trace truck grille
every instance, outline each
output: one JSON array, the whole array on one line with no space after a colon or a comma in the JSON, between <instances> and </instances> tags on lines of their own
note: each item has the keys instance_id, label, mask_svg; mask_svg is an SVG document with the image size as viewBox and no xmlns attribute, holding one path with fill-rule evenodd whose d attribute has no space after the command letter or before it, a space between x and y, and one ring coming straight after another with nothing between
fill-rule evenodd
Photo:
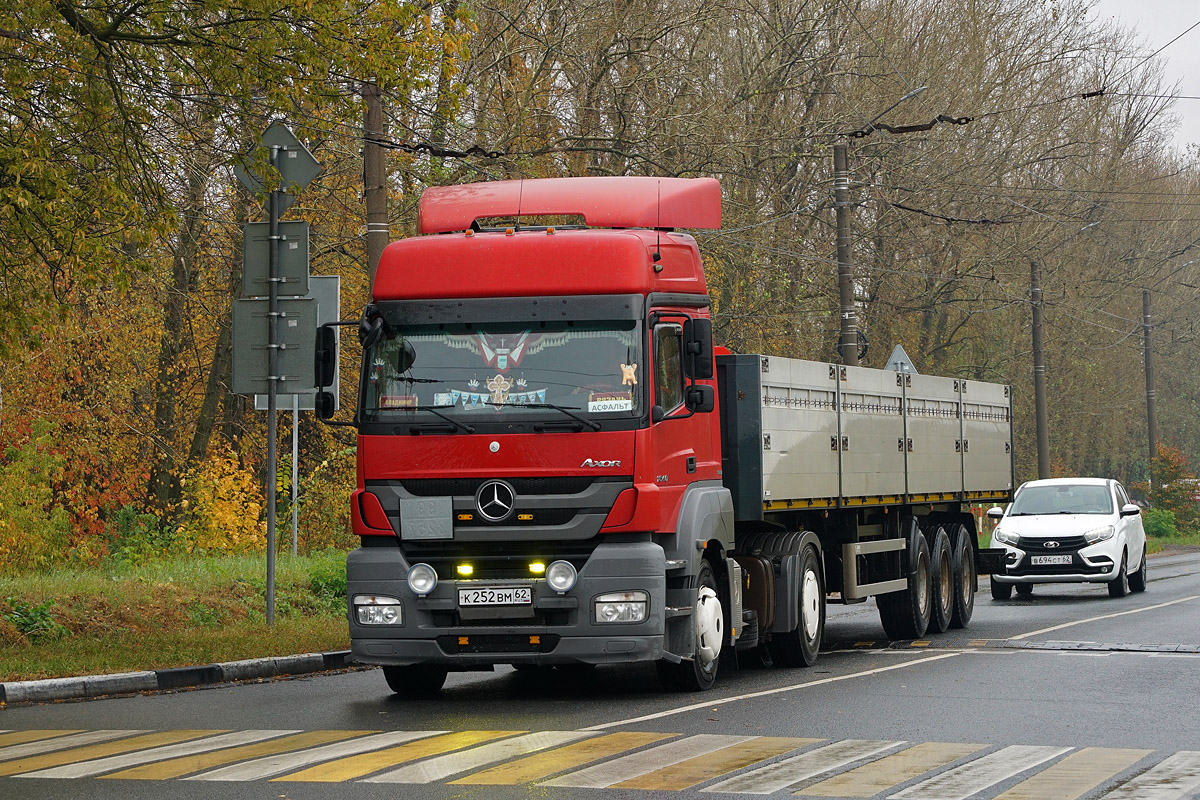
<instances>
[{"instance_id":1,"label":"truck grille","mask_svg":"<svg viewBox=\"0 0 1200 800\"><path fill-rule=\"evenodd\" d=\"M595 479L589 476L568 476L566 477L536 477L504 478L519 495L562 495L577 494L589 488ZM484 482L493 478L459 478L454 479L406 479L399 482L404 489L416 496L473 496Z\"/></svg>"}]
</instances>

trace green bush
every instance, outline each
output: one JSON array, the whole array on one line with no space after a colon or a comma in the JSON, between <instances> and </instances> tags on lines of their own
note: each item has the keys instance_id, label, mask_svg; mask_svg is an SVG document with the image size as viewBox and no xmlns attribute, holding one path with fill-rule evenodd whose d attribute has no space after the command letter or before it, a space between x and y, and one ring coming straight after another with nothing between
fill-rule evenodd
<instances>
[{"instance_id":1,"label":"green bush","mask_svg":"<svg viewBox=\"0 0 1200 800\"><path fill-rule=\"evenodd\" d=\"M53 486L62 473L65 458L49 450L56 430L48 423L37 423L30 440L19 446L7 448L0 459L0 574L13 575L31 571L46 571L66 560L69 554L71 534L69 516L65 509L55 504Z\"/></svg>"},{"instance_id":2,"label":"green bush","mask_svg":"<svg viewBox=\"0 0 1200 800\"><path fill-rule=\"evenodd\" d=\"M1150 537L1161 538L1172 538L1178 535L1175 512L1162 509L1152 509L1142 512L1144 532Z\"/></svg>"},{"instance_id":3,"label":"green bush","mask_svg":"<svg viewBox=\"0 0 1200 800\"><path fill-rule=\"evenodd\" d=\"M156 515L141 512L134 506L124 505L114 514L109 523L110 549L109 561L126 566L138 566L155 559L186 552L186 543L176 528L163 524Z\"/></svg>"},{"instance_id":4,"label":"green bush","mask_svg":"<svg viewBox=\"0 0 1200 800\"><path fill-rule=\"evenodd\" d=\"M65 627L55 620L51 612L53 601L47 601L38 605L29 604L10 596L7 601L12 610L0 615L31 641L35 643L65 637L69 632Z\"/></svg>"}]
</instances>

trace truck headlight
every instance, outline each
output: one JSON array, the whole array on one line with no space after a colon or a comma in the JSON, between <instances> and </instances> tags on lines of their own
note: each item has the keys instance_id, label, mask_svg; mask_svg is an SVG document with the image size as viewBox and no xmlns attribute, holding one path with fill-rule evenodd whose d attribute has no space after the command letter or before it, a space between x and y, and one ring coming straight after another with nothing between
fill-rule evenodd
<instances>
[{"instance_id":1,"label":"truck headlight","mask_svg":"<svg viewBox=\"0 0 1200 800\"><path fill-rule=\"evenodd\" d=\"M407 584L414 593L422 597L428 595L437 586L437 574L433 567L424 563L419 563L410 567L407 574Z\"/></svg>"},{"instance_id":2,"label":"truck headlight","mask_svg":"<svg viewBox=\"0 0 1200 800\"><path fill-rule=\"evenodd\" d=\"M1015 545L1019 539L1019 535L999 527L998 527L993 531L992 536L993 540L999 542L1007 544Z\"/></svg>"},{"instance_id":3,"label":"truck headlight","mask_svg":"<svg viewBox=\"0 0 1200 800\"><path fill-rule=\"evenodd\" d=\"M398 625L403 624L403 608L399 599L393 597L374 595L355 595L352 602L357 622L363 625Z\"/></svg>"},{"instance_id":4,"label":"truck headlight","mask_svg":"<svg viewBox=\"0 0 1200 800\"><path fill-rule=\"evenodd\" d=\"M578 574L574 566L568 561L560 560L552 563L546 568L545 575L547 583L554 591L561 594L567 592L576 585Z\"/></svg>"},{"instance_id":5,"label":"truck headlight","mask_svg":"<svg viewBox=\"0 0 1200 800\"><path fill-rule=\"evenodd\" d=\"M1115 527L1111 525L1107 525L1086 532L1084 535L1085 541L1090 544L1111 539L1115 534Z\"/></svg>"},{"instance_id":6,"label":"truck headlight","mask_svg":"<svg viewBox=\"0 0 1200 800\"><path fill-rule=\"evenodd\" d=\"M597 597L594 602L594 620L598 623L632 623L643 622L647 617L649 601L648 593L644 591L629 591L609 593Z\"/></svg>"}]
</instances>

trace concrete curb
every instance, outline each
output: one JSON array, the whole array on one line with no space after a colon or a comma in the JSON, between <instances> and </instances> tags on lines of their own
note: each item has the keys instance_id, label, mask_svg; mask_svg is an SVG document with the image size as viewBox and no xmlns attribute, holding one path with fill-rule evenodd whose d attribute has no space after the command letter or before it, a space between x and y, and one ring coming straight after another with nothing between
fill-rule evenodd
<instances>
[{"instance_id":1,"label":"concrete curb","mask_svg":"<svg viewBox=\"0 0 1200 800\"><path fill-rule=\"evenodd\" d=\"M341 669L351 665L349 650L237 661L187 667L113 674L0 683L0 703L37 702L98 697L109 695L184 688L233 681L250 680Z\"/></svg>"}]
</instances>

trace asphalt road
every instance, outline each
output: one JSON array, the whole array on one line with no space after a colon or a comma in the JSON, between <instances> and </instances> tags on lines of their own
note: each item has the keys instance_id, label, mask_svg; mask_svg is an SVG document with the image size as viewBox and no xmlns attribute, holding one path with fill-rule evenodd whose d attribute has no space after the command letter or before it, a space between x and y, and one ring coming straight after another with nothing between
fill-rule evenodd
<instances>
[{"instance_id":1,"label":"asphalt road","mask_svg":"<svg viewBox=\"0 0 1200 800\"><path fill-rule=\"evenodd\" d=\"M1200 553L1152 558L1148 592L1113 600L1101 585L1044 585L1027 598L993 602L983 581L971 627L918 642L893 644L883 639L874 605L830 606L826 650L814 669L723 668L716 690L698 695L666 694L650 667L605 667L578 673L452 673L440 698L417 702L394 699L378 671L364 670L121 698L10 707L1 713L0 798L341 798L546 798L583 799L775 796L1036 800L1181 800L1200 797L1200 622Z\"/></svg>"}]
</instances>

